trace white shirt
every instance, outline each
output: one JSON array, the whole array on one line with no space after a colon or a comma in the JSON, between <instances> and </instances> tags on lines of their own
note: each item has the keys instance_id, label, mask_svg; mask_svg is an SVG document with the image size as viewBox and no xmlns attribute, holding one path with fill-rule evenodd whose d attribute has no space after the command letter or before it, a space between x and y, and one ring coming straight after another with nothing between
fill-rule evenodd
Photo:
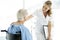
<instances>
[{"instance_id":1,"label":"white shirt","mask_svg":"<svg viewBox=\"0 0 60 40\"><path fill-rule=\"evenodd\" d=\"M35 40L36 37L35 36L37 35L42 35L40 36L41 38L40 39L38 38L39 40L42 39L43 36L44 36L44 30L43 30L43 25L48 25L48 21L51 21L51 17L50 17L47 15L47 17L45 18L42 12L42 10L37 10L33 13L33 16L34 16L34 20L33 20L33 23L36 25L32 26L33 40ZM35 35L34 33L36 33ZM43 34L43 35L42 34ZM34 38L35 37L35 38Z\"/></svg>"}]
</instances>

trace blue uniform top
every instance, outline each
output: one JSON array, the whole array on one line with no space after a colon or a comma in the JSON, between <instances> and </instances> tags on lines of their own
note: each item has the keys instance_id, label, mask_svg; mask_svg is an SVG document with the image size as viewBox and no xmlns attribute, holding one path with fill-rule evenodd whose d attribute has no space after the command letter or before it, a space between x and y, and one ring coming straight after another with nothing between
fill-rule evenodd
<instances>
[{"instance_id":1,"label":"blue uniform top","mask_svg":"<svg viewBox=\"0 0 60 40\"><path fill-rule=\"evenodd\" d=\"M15 34L17 34L15 33L21 31L22 39L23 40L32 40L32 36L27 28L22 24L17 25L15 24L10 24L12 25L8 28L7 32L8 30L8 33Z\"/></svg>"}]
</instances>

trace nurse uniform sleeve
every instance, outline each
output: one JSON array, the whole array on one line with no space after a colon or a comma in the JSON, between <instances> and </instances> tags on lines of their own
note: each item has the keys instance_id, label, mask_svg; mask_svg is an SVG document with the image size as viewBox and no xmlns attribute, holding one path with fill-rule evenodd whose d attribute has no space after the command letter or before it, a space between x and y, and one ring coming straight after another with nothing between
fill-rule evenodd
<instances>
[{"instance_id":1,"label":"nurse uniform sleeve","mask_svg":"<svg viewBox=\"0 0 60 40\"><path fill-rule=\"evenodd\" d=\"M38 16L38 10L35 10L33 14L33 16Z\"/></svg>"},{"instance_id":2,"label":"nurse uniform sleeve","mask_svg":"<svg viewBox=\"0 0 60 40\"><path fill-rule=\"evenodd\" d=\"M48 22L51 22L51 26L53 26L53 17L52 16L50 17Z\"/></svg>"},{"instance_id":3,"label":"nurse uniform sleeve","mask_svg":"<svg viewBox=\"0 0 60 40\"><path fill-rule=\"evenodd\" d=\"M48 22L50 21L51 23L52 21L52 17L50 16Z\"/></svg>"}]
</instances>

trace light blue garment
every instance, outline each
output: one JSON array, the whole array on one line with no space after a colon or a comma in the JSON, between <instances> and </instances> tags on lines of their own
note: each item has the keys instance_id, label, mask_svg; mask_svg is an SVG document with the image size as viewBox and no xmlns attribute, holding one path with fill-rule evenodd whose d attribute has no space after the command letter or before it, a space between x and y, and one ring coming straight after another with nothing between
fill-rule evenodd
<instances>
[{"instance_id":1,"label":"light blue garment","mask_svg":"<svg viewBox=\"0 0 60 40\"><path fill-rule=\"evenodd\" d=\"M32 40L32 36L27 28L22 24L18 25L12 24L11 25L8 29L8 33L15 34L17 33L15 32L21 31L22 39L23 40Z\"/></svg>"}]
</instances>

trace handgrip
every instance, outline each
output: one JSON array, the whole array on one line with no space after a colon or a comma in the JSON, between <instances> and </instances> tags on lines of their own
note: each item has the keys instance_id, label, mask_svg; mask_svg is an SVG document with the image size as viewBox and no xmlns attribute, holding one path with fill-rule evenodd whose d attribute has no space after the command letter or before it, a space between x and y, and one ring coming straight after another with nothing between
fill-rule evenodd
<instances>
[{"instance_id":1,"label":"handgrip","mask_svg":"<svg viewBox=\"0 0 60 40\"><path fill-rule=\"evenodd\" d=\"M1 30L1 32L8 32L5 30Z\"/></svg>"}]
</instances>

